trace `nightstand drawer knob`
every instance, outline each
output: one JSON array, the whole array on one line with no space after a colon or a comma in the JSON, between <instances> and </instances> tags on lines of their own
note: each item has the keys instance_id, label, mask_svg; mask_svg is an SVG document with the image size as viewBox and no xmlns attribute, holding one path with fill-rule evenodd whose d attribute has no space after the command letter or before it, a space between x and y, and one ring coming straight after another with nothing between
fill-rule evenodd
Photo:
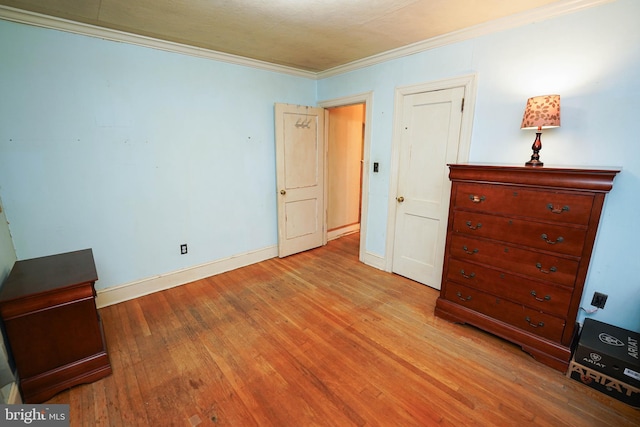
<instances>
[{"instance_id":1,"label":"nightstand drawer knob","mask_svg":"<svg viewBox=\"0 0 640 427\"><path fill-rule=\"evenodd\" d=\"M561 208L555 206L551 203L550 202L547 206L547 207L551 212L556 214L560 214L563 212L569 211L569 206L565 206Z\"/></svg>"},{"instance_id":2,"label":"nightstand drawer knob","mask_svg":"<svg viewBox=\"0 0 640 427\"><path fill-rule=\"evenodd\" d=\"M534 297L534 299L541 302L550 301L551 298L550 295L547 295L543 298L541 298L537 297L537 294L535 290L533 290L529 293Z\"/></svg>"},{"instance_id":3,"label":"nightstand drawer knob","mask_svg":"<svg viewBox=\"0 0 640 427\"><path fill-rule=\"evenodd\" d=\"M480 203L486 200L486 197L484 196L473 195L469 195L469 199L474 203Z\"/></svg>"}]
</instances>

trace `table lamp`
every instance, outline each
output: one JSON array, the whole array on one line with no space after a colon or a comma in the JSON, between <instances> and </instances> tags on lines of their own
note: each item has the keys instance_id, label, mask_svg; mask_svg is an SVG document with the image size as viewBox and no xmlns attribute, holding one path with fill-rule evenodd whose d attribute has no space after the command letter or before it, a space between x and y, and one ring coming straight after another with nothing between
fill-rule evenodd
<instances>
[{"instance_id":1,"label":"table lamp","mask_svg":"<svg viewBox=\"0 0 640 427\"><path fill-rule=\"evenodd\" d=\"M560 95L546 95L529 98L528 99L520 129L537 129L536 137L532 146L533 153L529 162L525 162L525 166L536 167L540 167L544 165L540 159L539 152L542 148L541 137L542 129L560 127Z\"/></svg>"}]
</instances>

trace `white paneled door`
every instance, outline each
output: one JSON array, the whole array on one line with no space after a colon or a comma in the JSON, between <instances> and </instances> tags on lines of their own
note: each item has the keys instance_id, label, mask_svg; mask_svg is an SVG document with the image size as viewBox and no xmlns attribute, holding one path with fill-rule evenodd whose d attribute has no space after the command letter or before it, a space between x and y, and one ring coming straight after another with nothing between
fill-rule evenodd
<instances>
[{"instance_id":1,"label":"white paneled door","mask_svg":"<svg viewBox=\"0 0 640 427\"><path fill-rule=\"evenodd\" d=\"M324 109L312 107L286 104L275 104L275 111L278 227L278 256L283 257L320 246L327 242L324 230L325 220L324 160L325 156L324 122Z\"/></svg>"},{"instance_id":2,"label":"white paneled door","mask_svg":"<svg viewBox=\"0 0 640 427\"><path fill-rule=\"evenodd\" d=\"M437 289L440 288L446 233L450 187L447 164L457 162L462 118L462 105L464 94L464 87L441 90L404 95L402 105L397 189L392 271L396 273Z\"/></svg>"}]
</instances>

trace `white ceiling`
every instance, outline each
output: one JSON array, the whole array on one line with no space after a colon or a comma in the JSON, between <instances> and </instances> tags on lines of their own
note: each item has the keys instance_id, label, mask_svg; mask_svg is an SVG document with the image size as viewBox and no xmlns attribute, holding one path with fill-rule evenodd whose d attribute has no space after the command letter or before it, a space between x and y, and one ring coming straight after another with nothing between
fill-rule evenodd
<instances>
[{"instance_id":1,"label":"white ceiling","mask_svg":"<svg viewBox=\"0 0 640 427\"><path fill-rule=\"evenodd\" d=\"M243 57L312 72L320 72L388 51L497 20L556 4L579 3L585 0L0 0L1 5L82 23Z\"/></svg>"}]
</instances>

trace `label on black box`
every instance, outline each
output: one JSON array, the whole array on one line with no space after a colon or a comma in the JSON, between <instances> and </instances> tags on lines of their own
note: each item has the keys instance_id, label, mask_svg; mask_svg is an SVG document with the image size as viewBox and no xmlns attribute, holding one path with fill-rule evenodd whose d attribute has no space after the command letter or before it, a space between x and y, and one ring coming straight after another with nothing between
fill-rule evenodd
<instances>
[{"instance_id":1,"label":"label on black box","mask_svg":"<svg viewBox=\"0 0 640 427\"><path fill-rule=\"evenodd\" d=\"M628 368L625 368L624 373L626 375L640 381L640 373L639 373Z\"/></svg>"}]
</instances>

